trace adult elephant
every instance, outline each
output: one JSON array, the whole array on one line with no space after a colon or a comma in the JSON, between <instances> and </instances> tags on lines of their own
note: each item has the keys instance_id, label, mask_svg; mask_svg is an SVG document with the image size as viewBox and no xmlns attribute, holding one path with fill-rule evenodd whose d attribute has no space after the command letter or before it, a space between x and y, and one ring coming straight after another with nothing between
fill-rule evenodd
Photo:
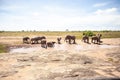
<instances>
[{"instance_id":1,"label":"adult elephant","mask_svg":"<svg viewBox=\"0 0 120 80\"><path fill-rule=\"evenodd\" d=\"M31 38L31 43L34 44L32 43L37 44L38 44L40 40L41 42L42 39L46 39L46 37L44 36L40 36L42 37L37 37Z\"/></svg>"},{"instance_id":2,"label":"adult elephant","mask_svg":"<svg viewBox=\"0 0 120 80\"><path fill-rule=\"evenodd\" d=\"M41 39L41 47L48 49L47 48L47 42L44 38L42 41Z\"/></svg>"},{"instance_id":3,"label":"adult elephant","mask_svg":"<svg viewBox=\"0 0 120 80\"><path fill-rule=\"evenodd\" d=\"M30 38L28 37L23 37L23 43L25 43L29 44L29 42Z\"/></svg>"},{"instance_id":4,"label":"adult elephant","mask_svg":"<svg viewBox=\"0 0 120 80\"><path fill-rule=\"evenodd\" d=\"M89 37L85 35L84 37L83 35L82 41L86 42L84 43L89 43Z\"/></svg>"},{"instance_id":5,"label":"adult elephant","mask_svg":"<svg viewBox=\"0 0 120 80\"><path fill-rule=\"evenodd\" d=\"M91 42L95 44L100 44L102 42L100 40L102 36L102 34L98 34L97 36L93 36L91 39Z\"/></svg>"},{"instance_id":6,"label":"adult elephant","mask_svg":"<svg viewBox=\"0 0 120 80\"><path fill-rule=\"evenodd\" d=\"M65 37L65 41L70 43L68 44L71 44L73 40L73 44L76 44L76 40L75 42L76 37L74 36L68 35Z\"/></svg>"}]
</instances>

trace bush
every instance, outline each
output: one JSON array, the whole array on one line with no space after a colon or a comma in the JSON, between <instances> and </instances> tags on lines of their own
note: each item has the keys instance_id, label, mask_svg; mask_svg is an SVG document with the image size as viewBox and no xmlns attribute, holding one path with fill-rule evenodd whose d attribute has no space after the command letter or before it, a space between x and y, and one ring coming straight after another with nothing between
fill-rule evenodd
<instances>
[{"instance_id":1,"label":"bush","mask_svg":"<svg viewBox=\"0 0 120 80\"><path fill-rule=\"evenodd\" d=\"M3 33L5 31L0 31L0 33Z\"/></svg>"},{"instance_id":2,"label":"bush","mask_svg":"<svg viewBox=\"0 0 120 80\"><path fill-rule=\"evenodd\" d=\"M91 31L85 31L84 30L83 35L90 36L90 37L94 35L95 34Z\"/></svg>"}]
</instances>

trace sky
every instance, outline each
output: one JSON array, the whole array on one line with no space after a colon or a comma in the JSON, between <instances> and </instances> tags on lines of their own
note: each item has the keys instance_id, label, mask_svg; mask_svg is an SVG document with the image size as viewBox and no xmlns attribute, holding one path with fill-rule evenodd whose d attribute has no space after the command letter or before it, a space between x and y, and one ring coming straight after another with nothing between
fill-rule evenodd
<instances>
[{"instance_id":1,"label":"sky","mask_svg":"<svg viewBox=\"0 0 120 80\"><path fill-rule=\"evenodd\" d=\"M120 0L0 0L0 32L1 30L8 31L19 31L23 30L28 31L34 30L39 31L48 31L46 30L53 31L64 31L67 29L71 31L93 30L120 30Z\"/></svg>"}]
</instances>

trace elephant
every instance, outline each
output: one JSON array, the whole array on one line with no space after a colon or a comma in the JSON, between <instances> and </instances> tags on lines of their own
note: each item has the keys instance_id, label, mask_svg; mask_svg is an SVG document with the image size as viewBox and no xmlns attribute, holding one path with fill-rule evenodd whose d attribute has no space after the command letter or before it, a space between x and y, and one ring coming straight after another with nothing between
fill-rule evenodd
<instances>
[{"instance_id":1,"label":"elephant","mask_svg":"<svg viewBox=\"0 0 120 80\"><path fill-rule=\"evenodd\" d=\"M23 37L23 43L25 43L29 44L29 42L30 38L28 37Z\"/></svg>"},{"instance_id":2,"label":"elephant","mask_svg":"<svg viewBox=\"0 0 120 80\"><path fill-rule=\"evenodd\" d=\"M32 38L31 39L31 44L37 44L38 42L38 38L36 37Z\"/></svg>"},{"instance_id":3,"label":"elephant","mask_svg":"<svg viewBox=\"0 0 120 80\"><path fill-rule=\"evenodd\" d=\"M46 45L47 41L44 39L42 40L41 41L41 47L46 48L47 48L47 43Z\"/></svg>"},{"instance_id":4,"label":"elephant","mask_svg":"<svg viewBox=\"0 0 120 80\"><path fill-rule=\"evenodd\" d=\"M85 35L84 37L83 35L82 41L86 42L84 43L89 43L89 37Z\"/></svg>"},{"instance_id":5,"label":"elephant","mask_svg":"<svg viewBox=\"0 0 120 80\"><path fill-rule=\"evenodd\" d=\"M53 41L51 42L47 42L47 47L54 47L54 44L57 43Z\"/></svg>"},{"instance_id":6,"label":"elephant","mask_svg":"<svg viewBox=\"0 0 120 80\"><path fill-rule=\"evenodd\" d=\"M68 40L70 45L71 43L72 39L73 40L73 44L76 44L76 40L75 42L76 37L74 36L68 35L66 36L64 41L68 42Z\"/></svg>"},{"instance_id":7,"label":"elephant","mask_svg":"<svg viewBox=\"0 0 120 80\"><path fill-rule=\"evenodd\" d=\"M60 37L58 38L57 39L58 44L61 44L61 42L60 42L62 38Z\"/></svg>"},{"instance_id":8,"label":"elephant","mask_svg":"<svg viewBox=\"0 0 120 80\"><path fill-rule=\"evenodd\" d=\"M46 39L46 37L44 36L40 37L37 37L31 38L31 43L34 44L32 43L37 44L38 44L40 40L41 42L42 39Z\"/></svg>"},{"instance_id":9,"label":"elephant","mask_svg":"<svg viewBox=\"0 0 120 80\"><path fill-rule=\"evenodd\" d=\"M97 36L93 36L91 39L91 42L95 44L100 44L102 42L100 40L102 36L102 34L98 34Z\"/></svg>"}]
</instances>

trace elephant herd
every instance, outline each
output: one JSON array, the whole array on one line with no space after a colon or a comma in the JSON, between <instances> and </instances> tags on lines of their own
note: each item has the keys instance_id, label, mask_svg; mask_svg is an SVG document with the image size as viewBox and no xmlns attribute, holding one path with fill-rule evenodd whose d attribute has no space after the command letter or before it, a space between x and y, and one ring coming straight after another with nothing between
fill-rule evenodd
<instances>
[{"instance_id":1,"label":"elephant herd","mask_svg":"<svg viewBox=\"0 0 120 80\"><path fill-rule=\"evenodd\" d=\"M99 44L103 41L101 41L102 34L98 34L96 35L91 37L91 43L98 44ZM89 38L86 34L84 37L83 35L82 41L86 42L84 43L89 43Z\"/></svg>"},{"instance_id":2,"label":"elephant herd","mask_svg":"<svg viewBox=\"0 0 120 80\"><path fill-rule=\"evenodd\" d=\"M29 37L23 37L23 43L25 43L30 44L28 43L35 44L41 44L41 47L47 48L48 47L54 47L54 44L57 43L53 41L49 42L46 41L46 37L44 36L40 36L42 37L35 37L30 39ZM61 42L60 42L62 38L60 37L61 38L57 38L58 44L61 44Z\"/></svg>"},{"instance_id":3,"label":"elephant herd","mask_svg":"<svg viewBox=\"0 0 120 80\"><path fill-rule=\"evenodd\" d=\"M23 43L25 43L30 44L28 43L34 44L38 44L40 40L41 42L42 39L46 39L47 38L43 36L41 37L35 37L30 39L29 37L24 37L23 39ZM29 40L30 40L30 41L29 42Z\"/></svg>"},{"instance_id":4,"label":"elephant herd","mask_svg":"<svg viewBox=\"0 0 120 80\"><path fill-rule=\"evenodd\" d=\"M54 47L54 45L56 42L55 41L47 42L46 37L44 36L40 36L42 37L37 37L31 38L27 37L23 37L23 43L25 43L30 44L28 43L35 44L41 44L41 47L45 48L50 47ZM76 44L76 36L67 35L64 40L66 43L72 44ZM96 36L91 37L91 42L95 44L100 44L101 43L101 39L100 41L102 35L100 34L99 34ZM86 42L84 43L89 43L89 37L85 35L85 36L82 37L82 41ZM59 37L57 39L57 43L60 44L61 44L61 39L63 38Z\"/></svg>"}]
</instances>

